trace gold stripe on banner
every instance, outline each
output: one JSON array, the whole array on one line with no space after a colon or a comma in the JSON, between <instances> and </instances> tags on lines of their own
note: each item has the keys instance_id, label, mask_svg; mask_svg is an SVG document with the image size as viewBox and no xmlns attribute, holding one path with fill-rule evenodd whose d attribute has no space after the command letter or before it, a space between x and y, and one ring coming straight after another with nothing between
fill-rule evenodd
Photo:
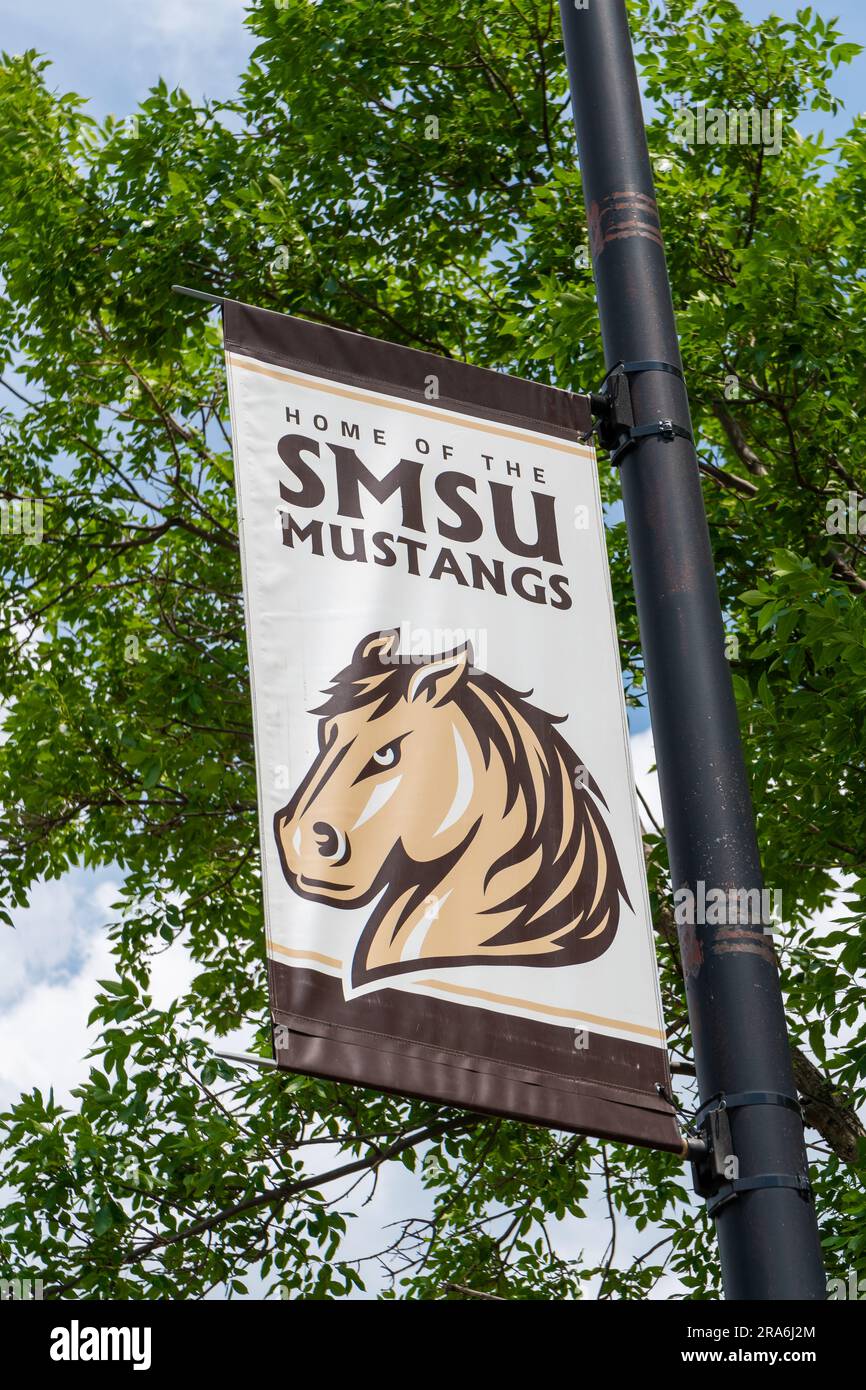
<instances>
[{"instance_id":1,"label":"gold stripe on banner","mask_svg":"<svg viewBox=\"0 0 866 1390\"><path fill-rule=\"evenodd\" d=\"M306 960L312 960L342 970L342 961L311 950L306 950L289 948L271 941L271 950L291 958Z\"/></svg>"},{"instance_id":2,"label":"gold stripe on banner","mask_svg":"<svg viewBox=\"0 0 866 1390\"><path fill-rule=\"evenodd\" d=\"M525 443L543 441L545 447L573 455L577 454L591 457L593 451L583 444L558 441L543 432L526 431L522 432L505 428L493 422L473 420L455 411L431 410L398 400L382 392L378 393L346 389L311 377L297 376L285 369L267 367L252 362L228 352L227 357L232 366L294 385L364 403L386 404L388 408L440 422L447 420L457 426L481 431Z\"/></svg>"},{"instance_id":3,"label":"gold stripe on banner","mask_svg":"<svg viewBox=\"0 0 866 1390\"><path fill-rule=\"evenodd\" d=\"M431 979L414 981L417 986L519 1008L542 1015L601 1025L663 1041L665 1035L659 1030L621 1020L503 995L484 990L442 982ZM315 961L341 970L343 962L314 951L291 948L272 942L270 950L290 958Z\"/></svg>"},{"instance_id":4,"label":"gold stripe on banner","mask_svg":"<svg viewBox=\"0 0 866 1390\"><path fill-rule=\"evenodd\" d=\"M664 1035L661 1031L646 1026L633 1024L625 1021L592 1014L579 1012L551 1005L546 1005L508 996L504 996L484 990L440 982L430 979L417 981L418 985L448 993L476 998L533 1011L541 1014L577 1020L615 1028L664 1041Z\"/></svg>"}]
</instances>

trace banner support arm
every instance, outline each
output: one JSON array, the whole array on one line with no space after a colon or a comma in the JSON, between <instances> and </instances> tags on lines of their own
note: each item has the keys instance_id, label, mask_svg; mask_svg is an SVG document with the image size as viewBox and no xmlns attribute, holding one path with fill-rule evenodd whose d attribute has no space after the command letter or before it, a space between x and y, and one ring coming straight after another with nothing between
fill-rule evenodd
<instances>
[{"instance_id":1,"label":"banner support arm","mask_svg":"<svg viewBox=\"0 0 866 1390\"><path fill-rule=\"evenodd\" d=\"M216 295L196 289L175 284L171 286L173 292L189 297L219 305L221 306L225 301L225 296Z\"/></svg>"}]
</instances>

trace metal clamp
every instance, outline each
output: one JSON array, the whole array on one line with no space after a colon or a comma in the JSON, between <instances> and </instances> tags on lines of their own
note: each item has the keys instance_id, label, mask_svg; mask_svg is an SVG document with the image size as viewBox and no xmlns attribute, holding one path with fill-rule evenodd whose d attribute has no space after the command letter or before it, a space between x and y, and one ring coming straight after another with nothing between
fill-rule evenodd
<instances>
[{"instance_id":1,"label":"metal clamp","mask_svg":"<svg viewBox=\"0 0 866 1390\"><path fill-rule=\"evenodd\" d=\"M634 445L637 440L644 437L655 435L663 439L672 440L678 436L694 443L693 435L690 431L668 419L661 419L654 423L632 427L629 431L627 436L610 454L610 462L612 466L617 466L623 454Z\"/></svg>"},{"instance_id":2,"label":"metal clamp","mask_svg":"<svg viewBox=\"0 0 866 1390\"><path fill-rule=\"evenodd\" d=\"M591 409L599 418L595 430L601 446L609 451L611 465L616 466L624 454L640 439L651 436L672 440L679 437L695 443L691 431L667 418L636 426L631 399L630 377L635 374L654 371L667 372L684 381L683 371L675 364L652 360L617 362L605 376L600 391L590 396Z\"/></svg>"},{"instance_id":3,"label":"metal clamp","mask_svg":"<svg viewBox=\"0 0 866 1390\"><path fill-rule=\"evenodd\" d=\"M758 1174L747 1178L730 1180L707 1199L707 1215L714 1216L717 1210L735 1198L740 1192L770 1188L784 1188L796 1190L804 1201L812 1201L812 1187L806 1174Z\"/></svg>"},{"instance_id":4,"label":"metal clamp","mask_svg":"<svg viewBox=\"0 0 866 1390\"><path fill-rule=\"evenodd\" d=\"M789 1095L772 1091L752 1091L736 1093L718 1092L701 1105L694 1115L694 1120L699 1126L704 1116L712 1110L718 1108L730 1110L744 1108L755 1105L775 1105L790 1109L799 1115L803 1120L803 1112L798 1098Z\"/></svg>"},{"instance_id":5,"label":"metal clamp","mask_svg":"<svg viewBox=\"0 0 866 1390\"><path fill-rule=\"evenodd\" d=\"M720 1092L708 1099L695 1113L694 1122L704 1142L702 1149L695 1145L692 1149L692 1167L695 1193L707 1199L707 1213L712 1216L724 1205L742 1192L766 1188L785 1188L797 1190L804 1200L811 1201L812 1191L807 1174L759 1174L741 1178L730 1178L727 1164L735 1158L728 1112L754 1106L780 1106L791 1110L803 1120L802 1108L796 1097L773 1091L751 1091L734 1093Z\"/></svg>"}]
</instances>

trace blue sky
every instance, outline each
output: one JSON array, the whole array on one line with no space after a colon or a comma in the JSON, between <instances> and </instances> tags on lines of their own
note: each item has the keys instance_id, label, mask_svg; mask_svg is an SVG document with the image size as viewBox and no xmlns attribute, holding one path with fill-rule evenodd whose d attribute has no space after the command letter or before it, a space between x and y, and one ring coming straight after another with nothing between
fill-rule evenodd
<instances>
[{"instance_id":1,"label":"blue sky","mask_svg":"<svg viewBox=\"0 0 866 1390\"><path fill-rule=\"evenodd\" d=\"M151 0L146 6L130 0L75 0L36 0L24 5L18 0L0 0L0 47L13 54L33 47L53 59L56 86L88 96L94 116L130 114L160 74L170 86L183 85L192 96L226 97L232 94L254 43L243 21L245 6L238 0ZM838 15L845 39L866 45L866 3L862 0L836 0L811 6L827 19ZM866 55L862 55L838 75L837 91L851 114L866 106ZM745 16L756 21L772 13L790 19L807 0L739 0ZM833 122L825 116L803 119L804 131L823 125L829 134L845 125L845 115Z\"/></svg>"},{"instance_id":2,"label":"blue sky","mask_svg":"<svg viewBox=\"0 0 866 1390\"><path fill-rule=\"evenodd\" d=\"M53 59L53 85L88 96L94 116L130 114L161 75L170 86L182 84L193 97L230 97L254 43L243 23L244 5L238 0L153 0L145 5L128 0L30 0L0 0L0 47L13 54L34 47ZM31 907L16 914L16 932L0 932L0 1107L11 1102L22 1088L54 1086L64 1100L81 1075L89 1039L85 1025L98 978L112 973L105 932L116 890L117 874L108 869L96 874L75 871L35 890ZM402 1169L382 1181L375 1207L366 1209L353 1245L375 1250L383 1224L406 1212L424 1210L416 1185ZM837 90L847 109L837 119L806 114L799 123L804 133L823 126L831 137L845 129L851 116L866 106L866 55L862 55L838 77ZM158 1005L187 989L192 968L180 949L162 956L154 989ZM599 1254L608 1238L599 1197L596 1211L565 1237L563 1249ZM866 44L866 3L862 0L841 0L818 8L824 17L840 16L844 38ZM632 741L638 779L656 814L660 814L654 783L648 772L652 759L651 738L647 730ZM747 17L758 19L770 13L791 17L805 0L740 0ZM626 1230L619 1233L624 1246L639 1251L652 1242ZM66 1045L57 1049L58 1029Z\"/></svg>"}]
</instances>

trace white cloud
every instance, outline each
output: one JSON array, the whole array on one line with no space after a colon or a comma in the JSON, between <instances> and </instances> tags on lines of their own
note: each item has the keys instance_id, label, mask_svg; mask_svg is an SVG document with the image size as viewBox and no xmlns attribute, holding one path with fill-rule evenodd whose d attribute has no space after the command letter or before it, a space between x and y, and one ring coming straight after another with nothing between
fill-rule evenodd
<instances>
[{"instance_id":1,"label":"white cloud","mask_svg":"<svg viewBox=\"0 0 866 1390\"><path fill-rule=\"evenodd\" d=\"M6 1105L34 1087L46 1092L52 1087L59 1102L70 1104L70 1092L87 1074L86 1054L97 1036L87 1025L101 978L113 978L116 973L106 928L111 920L120 885L112 875L73 870L59 879L35 884L29 907L12 913L16 929L0 928L0 1105ZM195 969L182 946L175 945L153 959L151 990L156 1008L165 1008L188 989Z\"/></svg>"},{"instance_id":2,"label":"white cloud","mask_svg":"<svg viewBox=\"0 0 866 1390\"><path fill-rule=\"evenodd\" d=\"M169 87L182 85L195 100L204 95L226 98L234 94L255 39L244 23L244 0L160 0L145 6L130 0L114 0L111 5L84 2L71 6L64 0L44 0L37 6L22 6L15 0L0 0L5 50L17 54L34 47L53 61L48 83L62 91L74 90L90 100L90 112L100 117L109 112L122 116L130 113L162 75Z\"/></svg>"},{"instance_id":3,"label":"white cloud","mask_svg":"<svg viewBox=\"0 0 866 1390\"><path fill-rule=\"evenodd\" d=\"M0 1006L8 1006L21 999L37 984L63 985L79 973L92 945L91 936L111 917L110 905L117 893L117 884L108 877L95 882L92 877L78 872L72 872L56 880L38 882L32 889L29 908L12 911L14 929L0 928Z\"/></svg>"},{"instance_id":4,"label":"white cloud","mask_svg":"<svg viewBox=\"0 0 866 1390\"><path fill-rule=\"evenodd\" d=\"M86 1024L87 1017L93 1006L97 978L113 974L106 936L88 934L82 944L79 969L73 977L54 983L44 980L21 991L14 1005L0 1014L0 1106L8 1106L22 1093L37 1087L45 1094L52 1086L59 1103L71 1104L70 1092L87 1073L84 1056L90 1044Z\"/></svg>"}]
</instances>

